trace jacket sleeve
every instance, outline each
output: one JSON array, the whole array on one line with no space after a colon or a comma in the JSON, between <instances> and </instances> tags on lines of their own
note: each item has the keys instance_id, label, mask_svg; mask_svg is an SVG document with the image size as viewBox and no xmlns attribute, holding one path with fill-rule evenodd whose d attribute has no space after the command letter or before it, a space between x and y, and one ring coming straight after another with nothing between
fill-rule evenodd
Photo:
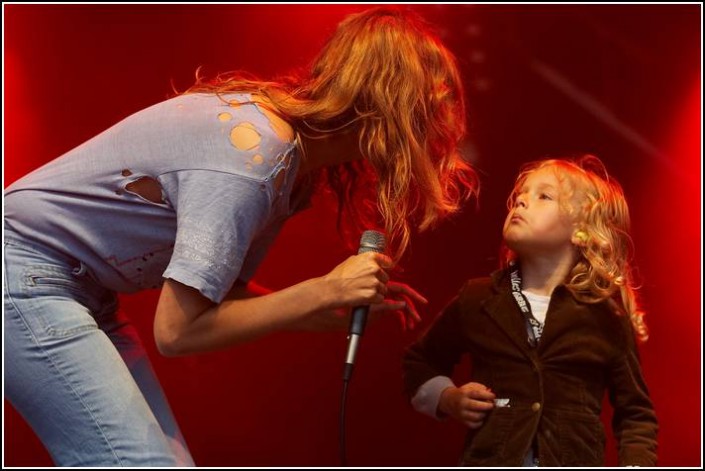
<instances>
[{"instance_id":1,"label":"jacket sleeve","mask_svg":"<svg viewBox=\"0 0 705 471\"><path fill-rule=\"evenodd\" d=\"M424 334L406 350L403 359L403 373L405 394L410 398L414 396L419 387L431 379L438 376L452 376L454 366L458 363L463 352L462 341L462 332L461 311L458 297L456 297L444 308Z\"/></svg>"},{"instance_id":2,"label":"jacket sleeve","mask_svg":"<svg viewBox=\"0 0 705 471\"><path fill-rule=\"evenodd\" d=\"M612 366L609 379L609 397L614 410L612 423L614 434L618 446L619 466L655 466L657 461L657 439L658 425L652 402L642 373L639 356L631 324L627 316L620 316L624 334L624 343L625 347Z\"/></svg>"}]
</instances>

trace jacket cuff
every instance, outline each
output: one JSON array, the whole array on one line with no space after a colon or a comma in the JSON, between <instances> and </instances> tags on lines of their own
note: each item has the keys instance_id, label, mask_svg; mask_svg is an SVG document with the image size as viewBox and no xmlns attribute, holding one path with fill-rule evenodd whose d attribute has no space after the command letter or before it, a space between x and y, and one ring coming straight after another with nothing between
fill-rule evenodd
<instances>
[{"instance_id":1,"label":"jacket cuff","mask_svg":"<svg viewBox=\"0 0 705 471\"><path fill-rule=\"evenodd\" d=\"M415 410L438 420L445 418L437 414L437 410L441 393L445 389L449 387L455 387L455 385L449 377L443 376L437 376L429 380L419 387L416 393L410 401Z\"/></svg>"}]
</instances>

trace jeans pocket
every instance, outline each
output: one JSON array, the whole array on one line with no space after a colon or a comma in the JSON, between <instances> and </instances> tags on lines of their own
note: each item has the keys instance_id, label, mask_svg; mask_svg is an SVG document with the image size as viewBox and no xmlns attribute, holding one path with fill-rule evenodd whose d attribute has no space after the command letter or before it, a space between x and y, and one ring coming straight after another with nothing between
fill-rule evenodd
<instances>
[{"instance_id":1,"label":"jeans pocket","mask_svg":"<svg viewBox=\"0 0 705 471\"><path fill-rule=\"evenodd\" d=\"M94 318L94 313L102 310L100 296L96 296L96 286L89 282L85 274L85 269L82 264L76 268L49 265L41 266L29 266L25 268L23 285L24 295L20 298L15 298L15 302L28 323L34 326L35 334L42 332L51 337L64 337L85 330L98 328L97 323ZM37 332L38 327L41 331Z\"/></svg>"},{"instance_id":2,"label":"jeans pocket","mask_svg":"<svg viewBox=\"0 0 705 471\"><path fill-rule=\"evenodd\" d=\"M78 293L82 293L86 292L84 279L86 274L86 270L85 265L81 263L78 267L68 267L48 265L39 266L35 265L27 266L24 271L24 277L25 285L31 289L35 295L54 293L66 290Z\"/></svg>"}]
</instances>

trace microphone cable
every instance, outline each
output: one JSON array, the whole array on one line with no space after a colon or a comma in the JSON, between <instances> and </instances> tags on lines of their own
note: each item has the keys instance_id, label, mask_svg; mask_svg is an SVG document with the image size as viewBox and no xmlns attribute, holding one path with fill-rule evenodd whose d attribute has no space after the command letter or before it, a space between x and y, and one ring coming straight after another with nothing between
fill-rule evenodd
<instances>
[{"instance_id":1,"label":"microphone cable","mask_svg":"<svg viewBox=\"0 0 705 471\"><path fill-rule=\"evenodd\" d=\"M343 386L341 396L339 423L339 444L340 462L342 467L347 467L346 448L346 441L345 432L346 428L345 424L346 420L346 413L347 395L349 383L349 379L343 379Z\"/></svg>"}]
</instances>

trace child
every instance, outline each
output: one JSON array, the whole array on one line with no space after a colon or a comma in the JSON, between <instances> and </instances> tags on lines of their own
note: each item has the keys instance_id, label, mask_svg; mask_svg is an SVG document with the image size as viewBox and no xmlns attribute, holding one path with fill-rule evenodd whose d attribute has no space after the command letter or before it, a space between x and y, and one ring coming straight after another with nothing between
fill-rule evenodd
<instances>
[{"instance_id":1,"label":"child","mask_svg":"<svg viewBox=\"0 0 705 471\"><path fill-rule=\"evenodd\" d=\"M652 466L656 464L657 422L640 367L635 337L644 342L648 336L633 286L629 259L630 245L628 208L620 185L608 176L600 160L591 155L575 160L546 160L528 164L521 172L508 201L509 212L503 229L506 267L488 278L469 280L421 339L411 346L404 356L404 385L416 410L440 419L449 416L469 427L461 464L468 466L604 466L604 431L599 417L605 389L614 408L613 427L622 466ZM462 354L468 353L472 360L472 382L456 387L449 377Z\"/></svg>"}]
</instances>

